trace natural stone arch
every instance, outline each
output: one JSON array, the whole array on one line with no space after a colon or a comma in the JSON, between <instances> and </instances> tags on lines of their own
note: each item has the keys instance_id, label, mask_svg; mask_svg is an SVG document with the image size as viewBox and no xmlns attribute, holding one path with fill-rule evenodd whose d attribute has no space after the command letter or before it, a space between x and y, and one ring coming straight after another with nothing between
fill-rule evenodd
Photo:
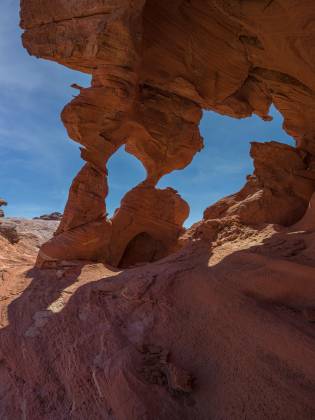
<instances>
[{"instance_id":1,"label":"natural stone arch","mask_svg":"<svg viewBox=\"0 0 315 420\"><path fill-rule=\"evenodd\" d=\"M63 111L62 118L70 137L82 145L82 158L87 162L72 186L63 221L55 239L42 248L41 259L61 259L70 238L78 245L65 254L67 258L90 258L98 260L108 254L107 261L116 264L119 252L114 250L117 245L111 232L118 228L117 219L123 226L123 218L115 217L112 222L106 219L106 210L103 203L107 193L106 180L106 161L124 143L127 150L141 160L147 170L147 178L144 184L157 197L156 183L165 174L188 165L196 152L203 147L198 128L202 108L239 118L255 113L267 121L269 108L272 102L284 117L284 129L296 139L298 149L291 152L283 149L279 152L296 156L274 178L272 160L262 162L254 149L255 173L241 192L247 196L241 207L233 205L232 214L244 223L273 222L289 224L304 212L314 188L315 85L313 76L315 67L311 46L314 41L308 25L315 16L315 9L305 0L297 8L295 0L228 2L221 0L166 1L142 0L133 1L119 0L108 3L101 0L87 2L83 0L69 1L59 0L57 7L51 8L49 0L42 1L39 9L37 0L23 0L21 13L24 45L31 54L58 62L69 67L92 74L91 88L80 89L80 94ZM182 220L185 204L171 212L170 220L163 220L165 226L173 225L171 220ZM175 248L183 227L175 223L169 251ZM282 213L267 214L264 209L267 203L270 208L282 208ZM141 187L130 191L141 201L145 189ZM107 240L95 236L95 227L101 225ZM267 148L271 157L279 151L277 145L271 144ZM282 189L281 184L288 174L289 181L286 189ZM76 241L76 235L86 237L85 241ZM204 217L213 217L213 213L207 211ZM214 212L224 218L224 212Z\"/></svg>"}]
</instances>

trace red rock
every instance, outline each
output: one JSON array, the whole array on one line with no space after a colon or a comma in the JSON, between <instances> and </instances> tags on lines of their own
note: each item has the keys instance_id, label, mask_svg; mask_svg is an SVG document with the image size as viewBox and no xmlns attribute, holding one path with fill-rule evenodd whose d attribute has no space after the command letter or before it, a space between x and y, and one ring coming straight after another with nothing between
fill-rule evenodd
<instances>
[{"instance_id":1,"label":"red rock","mask_svg":"<svg viewBox=\"0 0 315 420\"><path fill-rule=\"evenodd\" d=\"M2 218L0 225L0 270L4 269L8 266L17 266L29 263L30 264L34 264L34 257L44 243L51 239L58 226L59 222L55 221L37 220L31 220L15 218Z\"/></svg>"},{"instance_id":2,"label":"red rock","mask_svg":"<svg viewBox=\"0 0 315 420\"><path fill-rule=\"evenodd\" d=\"M178 238L184 231L182 226L189 214L189 205L178 195L176 191L170 188L163 190L157 189L149 185L143 184L135 188L126 194L121 203L121 207L117 210L112 219L112 235L109 247L110 256L109 261L113 266L121 265L125 267L134 263L143 262L152 262L168 255L178 249ZM142 247L139 250L139 241ZM145 254L141 254L145 249Z\"/></svg>"},{"instance_id":3,"label":"red rock","mask_svg":"<svg viewBox=\"0 0 315 420\"><path fill-rule=\"evenodd\" d=\"M272 223L288 226L298 221L305 213L315 187L315 180L306 177L300 172L307 171L309 164L300 150L277 142L261 143L252 142L251 155L254 161L255 170L253 176L249 176L247 182L240 192L222 199L204 211L204 220L215 219L230 216L237 216L242 223L249 224Z\"/></svg>"},{"instance_id":4,"label":"red rock","mask_svg":"<svg viewBox=\"0 0 315 420\"><path fill-rule=\"evenodd\" d=\"M101 0L70 2L59 0L52 3L47 0L38 5L36 0L22 0L21 5L21 24L24 29L23 43L30 53L92 74L92 86L86 89L79 87L79 94L63 111L62 118L70 137L82 145L82 158L88 162L73 182L63 220L57 234L72 230L84 224L88 236L89 226L103 218L103 223L110 224L104 217L106 212L104 201L108 191L105 166L108 159L122 144L143 163L147 171L147 183L153 187L163 175L188 165L197 151L201 150L202 144L198 128L202 108L241 118L254 113L269 121L268 108L272 101L284 116L284 128L296 138L299 151L273 143L266 146L254 144L252 150L256 172L240 193L224 200L205 212L206 219L221 217L223 213L237 214L242 222L253 223L271 222L287 225L294 223L303 215L315 186L313 131L312 125L315 116L314 99L315 84L311 68L312 56L310 48L312 37L308 22L314 11L306 0L296 8L282 1L249 3L243 6L218 0L210 2L195 0L193 5L178 0L167 2L115 0L105 4ZM55 250L67 236L61 236L53 246ZM153 236L153 243L160 240L157 231ZM129 239L127 234L123 248L128 248ZM85 258L90 258L92 251L88 249ZM100 255L95 248L94 260ZM77 253L84 258L84 249ZM101 255L113 254L111 250ZM124 223L120 217L121 229Z\"/></svg>"},{"instance_id":5,"label":"red rock","mask_svg":"<svg viewBox=\"0 0 315 420\"><path fill-rule=\"evenodd\" d=\"M160 262L124 271L114 270L102 264L75 263L45 270L31 269L31 264L3 264L0 276L0 418L14 419L23 416L36 419L62 418L70 414L74 418L134 419L145 418L177 419L241 418L246 414L249 418L312 419L315 412L313 393L315 381L314 356L314 325L308 321L314 301L314 251L306 261L307 251L314 249L315 234L310 232L290 232L269 226L258 229L231 223L221 227L216 246L209 240L198 241ZM289 257L280 256L294 235L305 241L306 248ZM301 316L301 311L308 315L307 319Z\"/></svg>"},{"instance_id":6,"label":"red rock","mask_svg":"<svg viewBox=\"0 0 315 420\"><path fill-rule=\"evenodd\" d=\"M307 0L244 1L202 0L185 1L123 0L21 0L21 24L24 29L23 42L29 53L92 74L92 87L79 90L79 94L63 111L62 118L71 138L82 145L82 158L87 162L73 182L64 215L55 237L41 246L36 263L45 269L33 268L38 247L27 247L20 242L11 243L1 234L0 314L0 418L49 419L53 418L158 419L315 419L315 369L313 312L315 297L315 271L314 194L315 186L314 99L315 85L312 23L315 17L315 5ZM185 232L182 225L188 214L188 206L173 189L156 189L159 178L173 170L184 168L203 146L198 127L202 108L239 118L256 114L266 120L272 102L284 116L284 129L298 141L296 148L273 142L251 144L255 170L241 191L216 203L205 211L204 219ZM112 220L107 219L105 201L108 190L106 163L122 144L140 160L148 171L146 180L126 194Z\"/></svg>"}]
</instances>

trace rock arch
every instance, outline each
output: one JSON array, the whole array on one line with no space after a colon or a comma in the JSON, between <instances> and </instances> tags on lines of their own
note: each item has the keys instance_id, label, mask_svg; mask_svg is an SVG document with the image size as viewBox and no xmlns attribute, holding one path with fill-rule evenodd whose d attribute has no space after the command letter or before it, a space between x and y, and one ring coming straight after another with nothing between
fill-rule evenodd
<instances>
[{"instance_id":1,"label":"rock arch","mask_svg":"<svg viewBox=\"0 0 315 420\"><path fill-rule=\"evenodd\" d=\"M251 153L255 164L255 172L239 195L228 200L229 213L240 218L243 223L273 222L283 224L294 223L302 215L315 188L315 141L315 96L313 38L310 22L315 18L315 7L306 0L297 5L295 0L228 2L221 0L166 1L142 0L92 0L57 0L52 4L50 0L42 0L38 8L38 0L21 0L21 25L24 30L23 42L29 53L92 74L92 85L80 93L63 111L62 119L70 137L82 145L82 157L86 163L73 182L63 220L54 239L42 247L38 262L62 259L83 259L104 260L114 265L119 263L122 251L130 241L129 233L140 234L144 224L147 232L163 233L162 241L168 253L175 249L189 208L173 189L158 190L155 185L163 175L188 165L203 145L198 126L203 108L239 118L255 113L267 121L269 108L272 102L284 117L284 129L296 139L297 148L282 148L273 142L263 146L253 145ZM147 179L126 195L119 210L112 220L107 220L104 202L108 191L106 164L109 158L124 143L126 150L141 160L147 171ZM205 217L224 217L228 208L226 201L205 212ZM266 211L266 207L282 209L271 213Z\"/></svg>"}]
</instances>

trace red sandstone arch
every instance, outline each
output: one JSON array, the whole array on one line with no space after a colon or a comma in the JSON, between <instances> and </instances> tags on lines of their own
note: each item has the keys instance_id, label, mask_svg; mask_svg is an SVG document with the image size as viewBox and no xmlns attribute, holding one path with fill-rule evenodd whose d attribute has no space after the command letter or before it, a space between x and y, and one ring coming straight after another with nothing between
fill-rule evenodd
<instances>
[{"instance_id":1,"label":"red sandstone arch","mask_svg":"<svg viewBox=\"0 0 315 420\"><path fill-rule=\"evenodd\" d=\"M119 263L122 251L130 240L126 217L137 232L144 225L156 233L161 230L165 236L163 242L169 252L177 247L187 206L173 190L162 193L154 187L164 174L188 165L197 151L202 149L202 141L198 128L202 108L239 118L255 113L267 121L269 108L272 102L284 116L284 129L296 139L297 149L282 147L274 143L264 146L253 145L252 152L256 171L240 193L220 202L205 213L205 218L222 217L228 212L246 223L272 222L291 225L301 217L315 188L315 131L314 32L311 24L315 17L315 5L307 0L244 1L202 0L183 1L125 0L102 1L68 0L43 0L38 8L38 0L21 0L21 25L24 30L23 43L31 54L92 74L92 84L90 88L80 90L80 94L63 110L62 118L70 137L82 145L82 158L87 162L72 184L64 217L56 237L42 248L40 260L57 260L61 258L100 259L115 264ZM146 182L128 193L117 216L110 220L106 219L104 201L107 194L106 175L106 161L122 144L126 144L126 150L141 160L147 171ZM152 199L151 205L147 200L145 210L127 206L126 201L144 201L147 193ZM167 217L156 219L156 201L167 212Z\"/></svg>"}]
</instances>

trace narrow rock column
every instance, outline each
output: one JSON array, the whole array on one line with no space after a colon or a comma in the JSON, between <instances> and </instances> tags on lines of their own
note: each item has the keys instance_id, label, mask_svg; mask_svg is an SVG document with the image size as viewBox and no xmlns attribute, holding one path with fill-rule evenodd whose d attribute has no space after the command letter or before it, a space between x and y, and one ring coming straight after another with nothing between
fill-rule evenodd
<instances>
[{"instance_id":1,"label":"narrow rock column","mask_svg":"<svg viewBox=\"0 0 315 420\"><path fill-rule=\"evenodd\" d=\"M90 88L79 88L80 94L62 111L62 120L71 138L82 145L81 156L87 162L78 174L72 184L63 218L54 238L42 247L37 263L41 264L47 260L72 259L107 259L104 255L100 256L110 239L112 225L107 221L105 199L108 192L106 163L111 156L127 140L126 123L130 118L138 90L138 70L141 57L139 53L141 49L141 11L145 1L140 0L131 2L121 2L110 10L111 14L95 15L95 19L101 19L90 27L86 25L83 29L88 32L80 50L81 57L77 58L78 51L73 50L71 58L63 51L62 57L57 59L74 67L74 60L81 63L85 61L92 74L92 84ZM72 40L71 34L78 31L82 19L74 20L65 36L68 42ZM25 32L24 43L28 44L32 35L32 30ZM93 22L93 16L88 23Z\"/></svg>"}]
</instances>

